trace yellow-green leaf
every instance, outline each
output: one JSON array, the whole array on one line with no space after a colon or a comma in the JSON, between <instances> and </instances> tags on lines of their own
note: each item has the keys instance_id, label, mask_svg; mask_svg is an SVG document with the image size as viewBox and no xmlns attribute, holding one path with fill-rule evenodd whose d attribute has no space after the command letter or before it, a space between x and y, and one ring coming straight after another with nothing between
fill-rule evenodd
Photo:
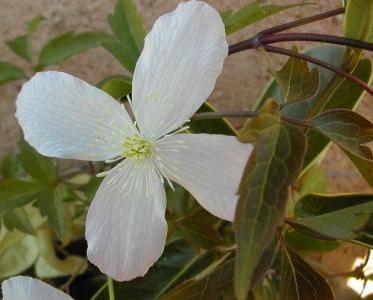
<instances>
[{"instance_id":1,"label":"yellow-green leaf","mask_svg":"<svg viewBox=\"0 0 373 300\"><path fill-rule=\"evenodd\" d=\"M344 23L343 25L345 36L351 38L362 40L373 43L373 0L351 0L347 2L346 11L344 17Z\"/></svg>"}]
</instances>

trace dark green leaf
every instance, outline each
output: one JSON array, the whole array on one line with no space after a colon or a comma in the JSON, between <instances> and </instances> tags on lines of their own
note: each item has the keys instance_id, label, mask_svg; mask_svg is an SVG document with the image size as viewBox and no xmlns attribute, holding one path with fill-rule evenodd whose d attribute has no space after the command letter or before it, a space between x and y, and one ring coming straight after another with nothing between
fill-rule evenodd
<instances>
[{"instance_id":1,"label":"dark green leaf","mask_svg":"<svg viewBox=\"0 0 373 300\"><path fill-rule=\"evenodd\" d=\"M119 41L122 48L125 59L123 62L126 68L130 71L134 71L135 66L144 44L144 39L146 34L141 16L138 12L134 0L118 0L115 9L114 14L109 16L108 19L111 29ZM113 44L106 49L113 49L113 45ZM114 48L118 48L118 46L114 47Z\"/></svg>"},{"instance_id":2,"label":"dark green leaf","mask_svg":"<svg viewBox=\"0 0 373 300\"><path fill-rule=\"evenodd\" d=\"M289 185L297 178L302 166L306 144L305 136L302 130L296 127L281 123L278 118L272 115L264 114L252 121L253 126L262 130L256 142L254 149L245 170L239 191L239 199L235 217L236 227L237 255L236 264L236 295L239 300L246 298L250 285L246 284L252 281L254 271L265 250L271 242L275 234L276 227L283 217L286 204ZM272 118L272 123L268 120ZM262 128L264 123L266 127Z\"/></svg>"},{"instance_id":3,"label":"dark green leaf","mask_svg":"<svg viewBox=\"0 0 373 300\"><path fill-rule=\"evenodd\" d=\"M97 191L97 190L101 183L103 179L103 177L100 177L92 176L87 184L84 189L84 192L90 202L92 201Z\"/></svg>"},{"instance_id":4,"label":"dark green leaf","mask_svg":"<svg viewBox=\"0 0 373 300\"><path fill-rule=\"evenodd\" d=\"M32 225L26 212L21 206L10 211L5 214L3 219L5 227L9 230L17 229L18 230L27 234L30 234L35 235L35 231Z\"/></svg>"},{"instance_id":5,"label":"dark green leaf","mask_svg":"<svg viewBox=\"0 0 373 300\"><path fill-rule=\"evenodd\" d=\"M54 160L50 158L45 157L40 154L27 143L23 140L19 142L19 146L21 151L19 157L21 163L25 171L34 178L47 183L51 184L55 182L57 177L57 169Z\"/></svg>"},{"instance_id":6,"label":"dark green leaf","mask_svg":"<svg viewBox=\"0 0 373 300\"><path fill-rule=\"evenodd\" d=\"M129 77L122 75L115 75L105 79L96 85L98 86L98 87L106 92L114 98L116 99L120 99L131 93L132 85L132 79Z\"/></svg>"},{"instance_id":7,"label":"dark green leaf","mask_svg":"<svg viewBox=\"0 0 373 300\"><path fill-rule=\"evenodd\" d=\"M0 216L4 215L9 211L13 209L24 205L32 201L39 193L45 189L45 187L35 182L28 182L20 180L14 179L8 179L0 181Z\"/></svg>"},{"instance_id":8,"label":"dark green leaf","mask_svg":"<svg viewBox=\"0 0 373 300\"><path fill-rule=\"evenodd\" d=\"M294 249L305 253L316 252L318 253L323 252L328 252L336 249L341 243L337 241L330 241L317 239L304 234L302 232L291 230L285 233L284 237L286 242L290 247Z\"/></svg>"},{"instance_id":9,"label":"dark green leaf","mask_svg":"<svg viewBox=\"0 0 373 300\"><path fill-rule=\"evenodd\" d=\"M232 295L233 286L232 286L234 275L234 259L226 260L226 257L222 257L221 259L216 261L202 272L178 286L159 299L166 300L172 300L176 299L181 300L189 300L212 299L220 299L227 295Z\"/></svg>"},{"instance_id":10,"label":"dark green leaf","mask_svg":"<svg viewBox=\"0 0 373 300\"><path fill-rule=\"evenodd\" d=\"M314 269L298 254L293 250L287 247L284 251L282 265L282 274L281 279L279 300L334 300L333 292L328 282L319 272Z\"/></svg>"},{"instance_id":11,"label":"dark green leaf","mask_svg":"<svg viewBox=\"0 0 373 300\"><path fill-rule=\"evenodd\" d=\"M11 50L20 57L30 62L31 62L32 58L32 54L31 43L28 35L23 35L11 40L8 40L6 43Z\"/></svg>"},{"instance_id":12,"label":"dark green leaf","mask_svg":"<svg viewBox=\"0 0 373 300\"><path fill-rule=\"evenodd\" d=\"M360 115L352 111L343 109L336 109L325 112L310 120L310 123L312 127L337 144L350 158L369 183L373 186L373 156L371 150L366 146L361 145L373 141L373 124Z\"/></svg>"},{"instance_id":13,"label":"dark green leaf","mask_svg":"<svg viewBox=\"0 0 373 300\"><path fill-rule=\"evenodd\" d=\"M281 70L275 72L275 77L277 80L281 90L284 103L288 103L293 102L306 100L310 98L316 94L318 90L319 86L319 72L317 68L310 69L306 61L298 59L290 56L288 60ZM297 52L297 47L293 50Z\"/></svg>"},{"instance_id":14,"label":"dark green leaf","mask_svg":"<svg viewBox=\"0 0 373 300\"><path fill-rule=\"evenodd\" d=\"M68 194L66 188L60 184L53 190L48 190L40 194L38 203L40 211L43 216L47 216L48 222L51 227L56 233L58 237L62 239L66 231L66 212L63 200L68 197Z\"/></svg>"},{"instance_id":15,"label":"dark green leaf","mask_svg":"<svg viewBox=\"0 0 373 300\"><path fill-rule=\"evenodd\" d=\"M359 231L366 229L369 224L371 216L373 212L373 195L369 194L366 195L352 194L330 195L316 194L311 194L301 199L295 207L295 218L288 221L297 230L309 235L316 237L330 239L337 239L351 241L360 238Z\"/></svg>"},{"instance_id":16,"label":"dark green leaf","mask_svg":"<svg viewBox=\"0 0 373 300\"><path fill-rule=\"evenodd\" d=\"M85 51L92 48L100 46L106 40L110 39L110 36L107 34L99 32L84 32L80 33L68 32L66 33L54 38L45 44L41 50L39 56L39 61L36 70L40 71L45 67L49 65L57 64L61 63L68 58L74 55Z\"/></svg>"},{"instance_id":17,"label":"dark green leaf","mask_svg":"<svg viewBox=\"0 0 373 300\"><path fill-rule=\"evenodd\" d=\"M216 134L233 135L237 135L237 133L233 126L229 122L226 118L220 118L222 119L200 120L195 120L191 119L190 123L188 125L190 130L194 133L205 133ZM208 112L212 112L217 110L209 103L205 102L199 109L196 113Z\"/></svg>"},{"instance_id":18,"label":"dark green leaf","mask_svg":"<svg viewBox=\"0 0 373 300\"><path fill-rule=\"evenodd\" d=\"M2 162L2 173L3 177L7 179L10 178L16 178L22 171L23 170L21 165L16 155L12 154L13 153L8 153L5 157Z\"/></svg>"},{"instance_id":19,"label":"dark green leaf","mask_svg":"<svg viewBox=\"0 0 373 300\"><path fill-rule=\"evenodd\" d=\"M252 3L246 5L237 11L229 11L221 13L225 26L227 35L231 34L247 26L255 23L265 18L282 11L291 8L304 5L308 5L306 3L290 5L265 5L258 3Z\"/></svg>"},{"instance_id":20,"label":"dark green leaf","mask_svg":"<svg viewBox=\"0 0 373 300\"><path fill-rule=\"evenodd\" d=\"M344 17L344 32L346 37L362 40L373 43L373 0L352 0L347 2L346 11Z\"/></svg>"},{"instance_id":21,"label":"dark green leaf","mask_svg":"<svg viewBox=\"0 0 373 300\"><path fill-rule=\"evenodd\" d=\"M11 64L4 61L0 61L0 85L4 83L12 80L21 79L26 79L27 77L23 71L17 67Z\"/></svg>"}]
</instances>

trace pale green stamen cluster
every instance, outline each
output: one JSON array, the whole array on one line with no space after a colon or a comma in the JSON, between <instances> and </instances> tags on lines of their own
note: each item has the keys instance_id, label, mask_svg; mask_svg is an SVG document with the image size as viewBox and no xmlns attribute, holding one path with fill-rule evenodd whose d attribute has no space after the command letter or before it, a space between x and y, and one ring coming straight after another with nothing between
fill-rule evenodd
<instances>
[{"instance_id":1,"label":"pale green stamen cluster","mask_svg":"<svg viewBox=\"0 0 373 300\"><path fill-rule=\"evenodd\" d=\"M125 157L131 157L137 160L140 160L145 159L151 156L153 151L154 146L152 142L139 135L133 135L135 136L128 137L125 139L122 145L123 147L123 151L122 155Z\"/></svg>"}]
</instances>

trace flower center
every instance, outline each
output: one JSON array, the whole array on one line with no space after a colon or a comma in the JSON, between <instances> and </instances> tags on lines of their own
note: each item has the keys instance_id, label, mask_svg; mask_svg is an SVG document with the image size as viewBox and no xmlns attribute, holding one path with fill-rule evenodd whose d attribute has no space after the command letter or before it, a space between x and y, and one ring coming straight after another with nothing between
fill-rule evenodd
<instances>
[{"instance_id":1,"label":"flower center","mask_svg":"<svg viewBox=\"0 0 373 300\"><path fill-rule=\"evenodd\" d=\"M137 160L141 160L150 157L152 154L153 148L154 146L152 142L139 135L133 135L135 136L128 137L125 139L122 145L123 147L123 151L122 155L125 157L131 157Z\"/></svg>"}]
</instances>

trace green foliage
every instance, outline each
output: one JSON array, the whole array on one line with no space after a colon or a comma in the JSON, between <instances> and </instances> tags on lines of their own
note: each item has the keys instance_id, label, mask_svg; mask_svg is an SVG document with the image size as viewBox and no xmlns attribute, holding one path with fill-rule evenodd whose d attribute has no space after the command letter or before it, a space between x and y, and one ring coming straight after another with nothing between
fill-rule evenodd
<instances>
[{"instance_id":1,"label":"green foliage","mask_svg":"<svg viewBox=\"0 0 373 300\"><path fill-rule=\"evenodd\" d=\"M23 168L29 175L38 180L47 184L52 184L56 181L57 175L57 169L54 160L50 158L45 157L41 155L27 143L23 140L19 142L20 153L19 158L21 164Z\"/></svg>"},{"instance_id":2,"label":"green foliage","mask_svg":"<svg viewBox=\"0 0 373 300\"><path fill-rule=\"evenodd\" d=\"M8 230L12 231L10 230L16 229L27 234L31 234L34 235L35 231L24 208L20 207L19 207L12 210L5 214L4 219L3 217L4 224Z\"/></svg>"},{"instance_id":3,"label":"green foliage","mask_svg":"<svg viewBox=\"0 0 373 300\"><path fill-rule=\"evenodd\" d=\"M133 72L138 58L143 48L145 35L146 34L141 16L139 14L136 8L135 2L132 0L118 0L113 14L108 16L108 21L115 36L116 37L102 43L102 45L118 59L127 70Z\"/></svg>"},{"instance_id":4,"label":"green foliage","mask_svg":"<svg viewBox=\"0 0 373 300\"><path fill-rule=\"evenodd\" d=\"M247 26L255 23L265 18L282 11L298 6L307 5L306 3L290 5L265 5L258 3L251 3L246 5L237 11L226 11L221 14L223 21L225 25L227 35L231 34Z\"/></svg>"},{"instance_id":5,"label":"green foliage","mask_svg":"<svg viewBox=\"0 0 373 300\"><path fill-rule=\"evenodd\" d=\"M284 103L288 103L306 100L310 98L316 94L318 90L319 84L319 72L317 68L310 69L306 61L302 60L292 57L290 57L284 66L279 71L275 72L275 77L278 82L282 95ZM297 52L297 47L293 50Z\"/></svg>"},{"instance_id":6,"label":"green foliage","mask_svg":"<svg viewBox=\"0 0 373 300\"><path fill-rule=\"evenodd\" d=\"M373 42L373 28L372 24L373 16L373 0L353 0L347 2L345 16L343 25L345 36L351 38L363 40L369 42Z\"/></svg>"},{"instance_id":7,"label":"green foliage","mask_svg":"<svg viewBox=\"0 0 373 300\"><path fill-rule=\"evenodd\" d=\"M54 38L46 43L40 51L38 64L35 68L35 70L40 71L47 66L61 63L68 58L74 55L99 46L105 41L110 39L110 36L104 33L98 32L86 32L78 33L72 32L68 32Z\"/></svg>"},{"instance_id":8,"label":"green foliage","mask_svg":"<svg viewBox=\"0 0 373 300\"><path fill-rule=\"evenodd\" d=\"M15 178L19 175L20 175L23 169L18 159L15 154L9 153L5 156L5 157L2 162L2 176L7 179L10 178Z\"/></svg>"},{"instance_id":9,"label":"green foliage","mask_svg":"<svg viewBox=\"0 0 373 300\"><path fill-rule=\"evenodd\" d=\"M110 95L115 99L120 99L131 93L132 87L132 79L129 77L122 75L115 75L107 78L103 80L99 83L97 85L99 88L106 92Z\"/></svg>"},{"instance_id":10,"label":"green foliage","mask_svg":"<svg viewBox=\"0 0 373 300\"><path fill-rule=\"evenodd\" d=\"M253 120L245 129L254 132L261 131L255 143L255 147L244 172L239 191L239 201L237 207L235 220L236 224L236 233L237 251L235 284L236 290L237 299L245 299L249 289L248 281L251 282L255 268L265 249L273 239L277 226L283 217L285 209L289 185L295 181L301 169L306 145L305 136L302 130L296 127L281 123L277 115L265 113ZM274 109L265 107L266 112ZM269 105L275 105L269 101Z\"/></svg>"},{"instance_id":11,"label":"green foliage","mask_svg":"<svg viewBox=\"0 0 373 300\"><path fill-rule=\"evenodd\" d=\"M350 110L340 109L335 109L323 113L310 120L311 126L338 145L349 157L369 183L373 187L373 156L369 147L361 145L373 141L373 124L358 114Z\"/></svg>"},{"instance_id":12,"label":"green foliage","mask_svg":"<svg viewBox=\"0 0 373 300\"><path fill-rule=\"evenodd\" d=\"M0 61L0 84L3 84L9 81L19 79L26 79L27 77L25 73L20 69L14 65L6 62L4 61Z\"/></svg>"},{"instance_id":13,"label":"green foliage","mask_svg":"<svg viewBox=\"0 0 373 300\"><path fill-rule=\"evenodd\" d=\"M299 300L303 299L312 300L317 300L321 299L326 300L334 300L333 292L326 279L317 271L313 268L298 254L293 250L285 247L282 262L282 269L279 299L282 300Z\"/></svg>"},{"instance_id":14,"label":"green foliage","mask_svg":"<svg viewBox=\"0 0 373 300\"><path fill-rule=\"evenodd\" d=\"M28 22L26 28L26 34L7 41L8 46L15 54L29 62L33 61L32 60L32 45L31 41L32 35L37 29L41 23L44 19L44 17L42 16L37 16Z\"/></svg>"},{"instance_id":15,"label":"green foliage","mask_svg":"<svg viewBox=\"0 0 373 300\"><path fill-rule=\"evenodd\" d=\"M304 233L312 236L326 239L343 240L357 242L362 239L365 245L373 246L372 239L365 240L366 232L370 232L370 219L373 212L373 195L369 194L344 194L338 195L316 194L311 194L301 199L295 207L295 218L288 221L296 229Z\"/></svg>"}]
</instances>

